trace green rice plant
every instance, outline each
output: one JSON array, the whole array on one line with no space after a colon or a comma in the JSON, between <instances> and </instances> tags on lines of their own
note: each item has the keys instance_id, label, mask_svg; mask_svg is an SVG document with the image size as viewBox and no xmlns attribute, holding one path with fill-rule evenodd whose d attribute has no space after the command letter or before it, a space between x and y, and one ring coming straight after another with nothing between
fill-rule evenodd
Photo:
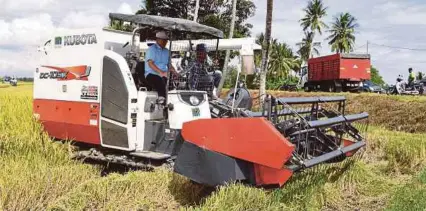
<instances>
[{"instance_id":1,"label":"green rice plant","mask_svg":"<svg viewBox=\"0 0 426 211\"><path fill-rule=\"evenodd\" d=\"M197 207L191 207L183 210L235 210L239 211L252 210L287 210L285 205L273 200L268 193L268 191L253 187L249 187L241 184L229 184L221 187L210 196L204 200L202 205Z\"/></svg>"},{"instance_id":2,"label":"green rice plant","mask_svg":"<svg viewBox=\"0 0 426 211\"><path fill-rule=\"evenodd\" d=\"M424 169L422 173L417 177L415 177L412 181L405 185L399 188L390 201L387 206L386 210L411 210L422 211L426 210L426 181L425 177L426 173L426 169Z\"/></svg>"},{"instance_id":3,"label":"green rice plant","mask_svg":"<svg viewBox=\"0 0 426 211\"><path fill-rule=\"evenodd\" d=\"M70 159L70 152L74 150L70 144L53 142L43 130L42 126L32 117L32 84L18 84L18 87L11 87L0 89L0 210L161 210L357 210L381 210L386 207L391 210L424 210L424 197L426 178L426 170L413 179L426 164L425 146L426 134L412 133L407 129L414 125L414 132L423 131L425 116L419 115L411 117L405 121L395 120L408 112L397 103L411 103L418 110L424 109L424 97L412 98L408 96L398 97L371 95L361 95L345 94L349 100L348 110L355 111L359 108L367 110L373 118L368 132L367 147L355 156L341 163L325 164L295 174L282 188L270 190L252 187L241 184L231 184L214 189L196 184L181 176L162 169L151 172L132 172L124 174L111 174L101 178L101 169L94 165L85 164ZM318 93L297 93L275 92L276 96L308 95L318 95ZM389 131L393 128L407 132ZM395 102L399 106L390 106ZM393 114L400 115L394 118Z\"/></svg>"},{"instance_id":4,"label":"green rice plant","mask_svg":"<svg viewBox=\"0 0 426 211\"><path fill-rule=\"evenodd\" d=\"M21 88L15 89L10 88L12 92L16 91L16 93L0 92L0 200L0 208L7 210L43 209L50 202L68 191L82 181L92 178L97 177L97 170L93 166L83 165L75 161L69 159L68 152L70 149L68 145L52 143L49 137L43 132L40 124L38 124L32 116L31 98L26 90Z\"/></svg>"},{"instance_id":5,"label":"green rice plant","mask_svg":"<svg viewBox=\"0 0 426 211\"><path fill-rule=\"evenodd\" d=\"M377 155L381 155L383 159L388 161L388 170L391 171L403 173L413 173L417 172L423 168L426 164L426 134L415 134L400 132L390 131L377 127L373 127L369 134L370 134L370 140L369 144L371 149L370 152Z\"/></svg>"},{"instance_id":6,"label":"green rice plant","mask_svg":"<svg viewBox=\"0 0 426 211\"><path fill-rule=\"evenodd\" d=\"M55 201L52 201L48 208L50 210L144 210L175 210L183 206L197 205L201 199L198 197L203 195L204 187L191 183L182 177L175 175L171 172L163 169L153 172L130 172L125 175L115 174L115 173L103 178L97 178L82 182L77 186L62 197Z\"/></svg>"}]
</instances>

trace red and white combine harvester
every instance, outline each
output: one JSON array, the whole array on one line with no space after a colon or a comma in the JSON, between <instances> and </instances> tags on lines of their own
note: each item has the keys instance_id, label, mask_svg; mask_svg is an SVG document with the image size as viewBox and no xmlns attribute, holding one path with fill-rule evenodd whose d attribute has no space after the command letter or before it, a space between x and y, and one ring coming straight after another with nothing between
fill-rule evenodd
<instances>
[{"instance_id":1,"label":"red and white combine harvester","mask_svg":"<svg viewBox=\"0 0 426 211\"><path fill-rule=\"evenodd\" d=\"M72 140L78 143L78 157L115 163L133 167L153 167L171 164L173 171L197 183L214 186L237 181L258 186L275 185L280 187L296 172L324 163L339 162L352 155L366 144L363 136L366 128L367 113L349 115L345 113L345 97L274 98L268 95L258 112L251 111L251 98L244 86L239 86L224 99L211 99L212 84L208 71L200 77L205 79L198 89L189 88L185 65L179 78L170 77L166 103L157 102L157 92L148 87L143 78L132 76L133 71L144 73L144 52L158 29L168 31L170 39L168 47L171 53L183 53L190 61L194 45L201 42L206 43L210 53L216 53L220 50L239 50L243 73L254 74L253 51L259 47L252 39L232 39L222 40L223 31L187 20L145 15L110 14L110 19L129 22L136 27L133 33L104 29L58 30L40 50L40 63L35 72L33 112L50 136L60 140Z\"/></svg>"}]
</instances>

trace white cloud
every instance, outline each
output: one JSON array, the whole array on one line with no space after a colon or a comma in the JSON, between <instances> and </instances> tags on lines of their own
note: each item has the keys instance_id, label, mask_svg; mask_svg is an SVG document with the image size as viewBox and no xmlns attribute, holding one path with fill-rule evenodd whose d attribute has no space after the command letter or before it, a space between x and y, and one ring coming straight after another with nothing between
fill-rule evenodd
<instances>
[{"instance_id":1,"label":"white cloud","mask_svg":"<svg viewBox=\"0 0 426 211\"><path fill-rule=\"evenodd\" d=\"M27 76L31 76L33 70L37 63L38 56L37 47L46 40L51 33L56 29L63 28L73 28L102 27L108 24L108 13L113 12L126 13L128 14L139 9L140 4L140 0L126 0L122 2L114 0L91 0L93 1L80 0L0 0L0 76L6 74L14 74Z\"/></svg>"},{"instance_id":2,"label":"white cloud","mask_svg":"<svg viewBox=\"0 0 426 211\"><path fill-rule=\"evenodd\" d=\"M63 18L60 24L60 27L67 28L81 28L98 27L102 27L108 24L108 20L105 16L94 14L90 14L83 12L70 12Z\"/></svg>"},{"instance_id":3,"label":"white cloud","mask_svg":"<svg viewBox=\"0 0 426 211\"><path fill-rule=\"evenodd\" d=\"M0 39L0 45L18 46L33 45L37 44L51 32L54 28L51 18L49 14L44 13L26 18L17 18L10 22L5 22L4 20L0 20L0 37L3 39Z\"/></svg>"},{"instance_id":4,"label":"white cloud","mask_svg":"<svg viewBox=\"0 0 426 211\"><path fill-rule=\"evenodd\" d=\"M56 1L57 0L2 0L0 3L2 6L0 10L0 13L4 11L10 13L23 13L36 10L36 11L43 10L50 8Z\"/></svg>"},{"instance_id":5,"label":"white cloud","mask_svg":"<svg viewBox=\"0 0 426 211\"><path fill-rule=\"evenodd\" d=\"M5 20L0 20L0 43L3 40L8 40L13 34L10 30L10 24L4 21Z\"/></svg>"},{"instance_id":6,"label":"white cloud","mask_svg":"<svg viewBox=\"0 0 426 211\"><path fill-rule=\"evenodd\" d=\"M132 7L127 3L122 3L118 9L117 11L118 13L129 14L133 14L136 12L133 12Z\"/></svg>"},{"instance_id":7,"label":"white cloud","mask_svg":"<svg viewBox=\"0 0 426 211\"><path fill-rule=\"evenodd\" d=\"M406 25L426 25L426 9L421 11L418 9L411 9L409 10L403 11L399 11L387 17L388 22L395 24Z\"/></svg>"},{"instance_id":8,"label":"white cloud","mask_svg":"<svg viewBox=\"0 0 426 211\"><path fill-rule=\"evenodd\" d=\"M7 75L13 75L32 76L33 71L37 63L38 53L35 49L31 48L26 49L21 49L14 51L4 50L0 49L0 76Z\"/></svg>"}]
</instances>

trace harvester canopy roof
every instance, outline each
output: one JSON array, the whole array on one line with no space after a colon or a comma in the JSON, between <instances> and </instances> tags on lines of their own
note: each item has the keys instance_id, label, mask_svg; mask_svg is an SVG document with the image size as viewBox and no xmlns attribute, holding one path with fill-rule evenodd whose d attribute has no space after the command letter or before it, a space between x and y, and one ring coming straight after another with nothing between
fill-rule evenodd
<instances>
[{"instance_id":1,"label":"harvester canopy roof","mask_svg":"<svg viewBox=\"0 0 426 211\"><path fill-rule=\"evenodd\" d=\"M213 36L217 38L223 38L223 32L215 28L209 26L203 25L193 21L184 19L167 17L150 15L141 14L135 15L131 15L115 13L110 13L109 15L110 19L124 21L152 27L161 28L167 30L172 31L176 30L184 32L199 33L207 34Z\"/></svg>"}]
</instances>

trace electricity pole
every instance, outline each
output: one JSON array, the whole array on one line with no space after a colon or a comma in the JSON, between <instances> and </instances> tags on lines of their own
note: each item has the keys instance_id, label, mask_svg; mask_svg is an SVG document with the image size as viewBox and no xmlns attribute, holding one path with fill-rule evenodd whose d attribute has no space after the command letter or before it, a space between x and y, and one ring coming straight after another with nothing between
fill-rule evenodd
<instances>
[{"instance_id":1,"label":"electricity pole","mask_svg":"<svg viewBox=\"0 0 426 211\"><path fill-rule=\"evenodd\" d=\"M367 55L369 52L369 41L367 41Z\"/></svg>"}]
</instances>

